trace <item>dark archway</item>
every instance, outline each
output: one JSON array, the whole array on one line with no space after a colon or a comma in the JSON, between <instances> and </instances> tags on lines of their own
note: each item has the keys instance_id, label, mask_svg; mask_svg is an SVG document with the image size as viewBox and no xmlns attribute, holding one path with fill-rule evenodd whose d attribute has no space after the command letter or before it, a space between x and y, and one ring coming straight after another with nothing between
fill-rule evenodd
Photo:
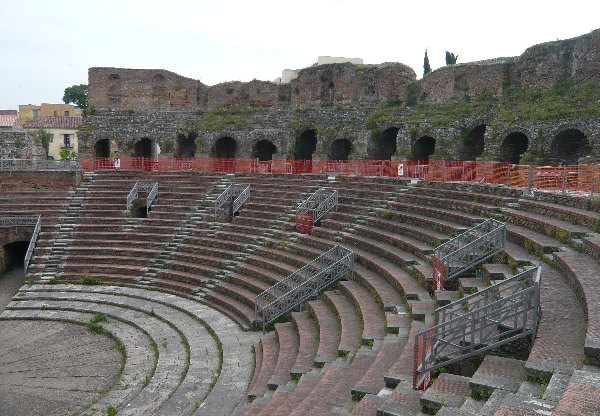
<instances>
[{"instance_id":1,"label":"dark archway","mask_svg":"<svg viewBox=\"0 0 600 416\"><path fill-rule=\"evenodd\" d=\"M220 137L216 142L214 147L213 152L214 157L221 158L235 158L237 149L237 143L233 138L229 137Z\"/></svg>"},{"instance_id":2,"label":"dark archway","mask_svg":"<svg viewBox=\"0 0 600 416\"><path fill-rule=\"evenodd\" d=\"M15 241L17 242L10 243L3 246L4 258L4 270L9 271L13 269L23 268L23 264L27 250L29 245L29 241Z\"/></svg>"},{"instance_id":3,"label":"dark archway","mask_svg":"<svg viewBox=\"0 0 600 416\"><path fill-rule=\"evenodd\" d=\"M108 139L101 139L96 142L94 146L95 156L98 157L110 157L110 140Z\"/></svg>"},{"instance_id":4,"label":"dark archway","mask_svg":"<svg viewBox=\"0 0 600 416\"><path fill-rule=\"evenodd\" d=\"M331 143L330 152L330 160L348 160L352 147L352 143L347 139L336 139Z\"/></svg>"},{"instance_id":5,"label":"dark archway","mask_svg":"<svg viewBox=\"0 0 600 416\"><path fill-rule=\"evenodd\" d=\"M134 156L136 157L151 158L152 156L152 141L148 138L142 138L142 139L136 142L134 148Z\"/></svg>"},{"instance_id":6,"label":"dark archway","mask_svg":"<svg viewBox=\"0 0 600 416\"><path fill-rule=\"evenodd\" d=\"M177 156L182 157L194 157L196 150L196 142L197 134L191 133L184 137L178 137L178 149Z\"/></svg>"},{"instance_id":7,"label":"dark archway","mask_svg":"<svg viewBox=\"0 0 600 416\"><path fill-rule=\"evenodd\" d=\"M486 124L482 124L475 127L467 134L465 132L462 138L463 145L462 156L462 160L474 160L483 153L485 145L484 139L486 128Z\"/></svg>"},{"instance_id":8,"label":"dark archway","mask_svg":"<svg viewBox=\"0 0 600 416\"><path fill-rule=\"evenodd\" d=\"M432 137L428 136L424 136L415 141L413 148L413 155L414 159L419 160L428 160L431 155L435 152L435 148L436 140Z\"/></svg>"},{"instance_id":9,"label":"dark archway","mask_svg":"<svg viewBox=\"0 0 600 416\"><path fill-rule=\"evenodd\" d=\"M550 162L554 164L567 164L571 165L578 164L579 158L586 156L591 152L591 147L587 138L579 129L567 129L558 133L552 142L550 149Z\"/></svg>"},{"instance_id":10,"label":"dark archway","mask_svg":"<svg viewBox=\"0 0 600 416\"><path fill-rule=\"evenodd\" d=\"M372 136L373 148L369 150L368 158L375 160L389 160L396 151L397 148L396 139L399 129L395 127L391 127L381 132L375 132Z\"/></svg>"},{"instance_id":11,"label":"dark archway","mask_svg":"<svg viewBox=\"0 0 600 416\"><path fill-rule=\"evenodd\" d=\"M528 137L524 133L518 132L512 132L505 138L500 148L499 159L502 162L506 162L514 164L518 164L523 153L527 151L529 143Z\"/></svg>"},{"instance_id":12,"label":"dark archway","mask_svg":"<svg viewBox=\"0 0 600 416\"><path fill-rule=\"evenodd\" d=\"M252 157L257 158L261 161L267 161L272 160L272 156L277 150L276 146L269 140L259 140L252 148Z\"/></svg>"},{"instance_id":13,"label":"dark archway","mask_svg":"<svg viewBox=\"0 0 600 416\"><path fill-rule=\"evenodd\" d=\"M297 160L312 160L312 153L316 150L317 138L317 134L315 130L310 129L303 132L296 140L294 150L294 158Z\"/></svg>"}]
</instances>

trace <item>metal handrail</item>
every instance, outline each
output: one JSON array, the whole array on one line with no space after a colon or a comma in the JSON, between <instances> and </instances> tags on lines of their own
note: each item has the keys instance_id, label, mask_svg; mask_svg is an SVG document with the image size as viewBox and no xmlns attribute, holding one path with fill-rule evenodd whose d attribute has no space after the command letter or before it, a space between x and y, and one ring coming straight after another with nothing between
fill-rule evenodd
<instances>
[{"instance_id":1,"label":"metal handrail","mask_svg":"<svg viewBox=\"0 0 600 416\"><path fill-rule=\"evenodd\" d=\"M233 216L237 211L250 196L250 185L246 184L231 184L215 199L215 210L214 208L215 222L217 218L217 213L220 208L228 201L232 198L234 198L233 204L237 206L236 210L232 209L231 216ZM243 195L246 197L239 200L236 205L236 199Z\"/></svg>"},{"instance_id":2,"label":"metal handrail","mask_svg":"<svg viewBox=\"0 0 600 416\"><path fill-rule=\"evenodd\" d=\"M415 334L415 344L416 356L415 369L414 388L421 388L428 378L431 371L457 362L524 337L536 335L540 306L541 266L536 266L508 279L472 295L468 296L436 310L436 325ZM460 309L465 305L471 305L471 309L463 313L450 313L445 311ZM505 331L497 331L498 326L505 326Z\"/></svg>"},{"instance_id":3,"label":"metal handrail","mask_svg":"<svg viewBox=\"0 0 600 416\"><path fill-rule=\"evenodd\" d=\"M237 198L233 201L232 210L232 215L236 213L243 204L249 199L250 195L250 185L248 185L242 191Z\"/></svg>"},{"instance_id":4,"label":"metal handrail","mask_svg":"<svg viewBox=\"0 0 600 416\"><path fill-rule=\"evenodd\" d=\"M315 222L322 218L325 214L335 208L337 209L338 199L338 191L334 190L329 196L316 207L313 211L313 221Z\"/></svg>"},{"instance_id":5,"label":"metal handrail","mask_svg":"<svg viewBox=\"0 0 600 416\"><path fill-rule=\"evenodd\" d=\"M258 321L259 313L262 317L263 333L266 325L305 301L317 295L323 289L338 280L342 276L353 272L354 266L354 253L338 244L317 258L255 297L255 320Z\"/></svg>"},{"instance_id":6,"label":"metal handrail","mask_svg":"<svg viewBox=\"0 0 600 416\"><path fill-rule=\"evenodd\" d=\"M133 186L127 197L126 206L129 211L133 205L133 201L137 199L140 192L148 192L146 200L146 214L148 214L150 206L156 197L158 193L158 182L136 182Z\"/></svg>"},{"instance_id":7,"label":"metal handrail","mask_svg":"<svg viewBox=\"0 0 600 416\"><path fill-rule=\"evenodd\" d=\"M127 197L126 204L126 210L130 210L134 200L138 198L138 192L139 182L136 182L133 186L129 193Z\"/></svg>"},{"instance_id":8,"label":"metal handrail","mask_svg":"<svg viewBox=\"0 0 600 416\"><path fill-rule=\"evenodd\" d=\"M40 232L41 228L41 215L38 215L35 227L24 259L24 276L26 277L29 264L35 248L36 242Z\"/></svg>"},{"instance_id":9,"label":"metal handrail","mask_svg":"<svg viewBox=\"0 0 600 416\"><path fill-rule=\"evenodd\" d=\"M505 249L506 239L506 224L491 218L452 239L434 249L433 256L439 260L445 271L445 279L449 279L497 254L501 253ZM466 254L469 260L465 263L463 260ZM491 249L483 253L482 249ZM457 266L455 262L459 262L462 264Z\"/></svg>"},{"instance_id":10,"label":"metal handrail","mask_svg":"<svg viewBox=\"0 0 600 416\"><path fill-rule=\"evenodd\" d=\"M11 172L16 171L72 171L81 170L82 166L80 162L76 160L59 160L37 159L0 159L0 171L7 171Z\"/></svg>"}]
</instances>

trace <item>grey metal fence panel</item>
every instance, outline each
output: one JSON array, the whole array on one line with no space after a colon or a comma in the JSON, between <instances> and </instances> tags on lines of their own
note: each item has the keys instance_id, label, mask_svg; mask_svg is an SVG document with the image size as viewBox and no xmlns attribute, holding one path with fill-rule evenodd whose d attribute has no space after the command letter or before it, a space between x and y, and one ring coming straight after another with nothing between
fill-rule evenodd
<instances>
[{"instance_id":1,"label":"grey metal fence panel","mask_svg":"<svg viewBox=\"0 0 600 416\"><path fill-rule=\"evenodd\" d=\"M216 221L218 210L222 208L224 204L233 198L233 202L231 215L233 216L245 202L249 199L250 195L250 185L246 184L231 184L216 198L215 203L214 216L215 214L215 221Z\"/></svg>"},{"instance_id":2,"label":"grey metal fence panel","mask_svg":"<svg viewBox=\"0 0 600 416\"><path fill-rule=\"evenodd\" d=\"M36 242L40 232L41 228L41 215L38 215L35 227L24 259L24 275L26 277L29 264L35 248Z\"/></svg>"},{"instance_id":3,"label":"grey metal fence panel","mask_svg":"<svg viewBox=\"0 0 600 416\"><path fill-rule=\"evenodd\" d=\"M147 214L152 203L156 197L158 193L158 182L136 182L133 186L127 197L127 200L126 204L127 210L131 209L134 200L138 199L139 192L147 192L148 194L146 198L146 212Z\"/></svg>"},{"instance_id":4,"label":"grey metal fence panel","mask_svg":"<svg viewBox=\"0 0 600 416\"><path fill-rule=\"evenodd\" d=\"M489 219L474 227L434 249L434 255L445 268L446 272L445 278L449 279L505 250L506 240L506 224L494 219Z\"/></svg>"},{"instance_id":5,"label":"grey metal fence panel","mask_svg":"<svg viewBox=\"0 0 600 416\"><path fill-rule=\"evenodd\" d=\"M529 269L506 280L436 310L436 325L415 335L415 350L419 349L421 361L416 363L415 369L416 381L414 388L419 388L426 378L429 372L527 336L535 337L540 308L540 296L541 266L536 266Z\"/></svg>"},{"instance_id":6,"label":"grey metal fence panel","mask_svg":"<svg viewBox=\"0 0 600 416\"><path fill-rule=\"evenodd\" d=\"M255 313L257 322L260 314L264 332L266 325L312 297L316 296L319 292L343 276L353 272L354 264L354 253L340 245L336 245L328 251L260 294L255 297Z\"/></svg>"}]
</instances>

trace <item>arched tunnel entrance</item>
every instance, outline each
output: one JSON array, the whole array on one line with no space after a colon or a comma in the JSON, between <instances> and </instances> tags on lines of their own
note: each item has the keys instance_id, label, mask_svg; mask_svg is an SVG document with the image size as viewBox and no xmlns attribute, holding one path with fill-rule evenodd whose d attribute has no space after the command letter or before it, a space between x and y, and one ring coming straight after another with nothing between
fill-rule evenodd
<instances>
[{"instance_id":1,"label":"arched tunnel entrance","mask_svg":"<svg viewBox=\"0 0 600 416\"><path fill-rule=\"evenodd\" d=\"M579 158L586 156L591 152L591 148L589 142L584 133L577 129L567 129L558 133L554 140L552 142L550 149L550 162L554 164L562 164L573 165L578 164Z\"/></svg>"},{"instance_id":2,"label":"arched tunnel entrance","mask_svg":"<svg viewBox=\"0 0 600 416\"><path fill-rule=\"evenodd\" d=\"M352 143L347 139L337 139L332 142L330 150L330 160L347 160L351 152L352 147Z\"/></svg>"},{"instance_id":3,"label":"arched tunnel entrance","mask_svg":"<svg viewBox=\"0 0 600 416\"><path fill-rule=\"evenodd\" d=\"M269 140L259 140L252 148L252 157L257 158L261 161L267 161L272 160L272 156L277 150L276 146Z\"/></svg>"},{"instance_id":4,"label":"arched tunnel entrance","mask_svg":"<svg viewBox=\"0 0 600 416\"><path fill-rule=\"evenodd\" d=\"M435 152L435 147L436 141L433 137L427 136L423 136L416 141L413 146L413 158L417 160L428 160L431 155Z\"/></svg>"},{"instance_id":5,"label":"arched tunnel entrance","mask_svg":"<svg viewBox=\"0 0 600 416\"><path fill-rule=\"evenodd\" d=\"M500 148L499 161L503 162L507 162L513 164L518 164L523 153L527 151L529 143L528 137L524 133L518 132L512 132L506 136Z\"/></svg>"},{"instance_id":6,"label":"arched tunnel entrance","mask_svg":"<svg viewBox=\"0 0 600 416\"><path fill-rule=\"evenodd\" d=\"M6 306L11 300L23 283L23 264L29 243L28 241L18 241L4 245L0 249L0 313L4 310Z\"/></svg>"},{"instance_id":7,"label":"arched tunnel entrance","mask_svg":"<svg viewBox=\"0 0 600 416\"><path fill-rule=\"evenodd\" d=\"M152 156L152 141L148 138L142 138L142 139L136 142L134 148L134 156L136 157L151 158Z\"/></svg>"},{"instance_id":8,"label":"arched tunnel entrance","mask_svg":"<svg viewBox=\"0 0 600 416\"><path fill-rule=\"evenodd\" d=\"M316 149L317 139L317 134L315 130L310 129L303 132L296 140L294 150L294 159L299 160L312 160L312 155Z\"/></svg>"},{"instance_id":9,"label":"arched tunnel entrance","mask_svg":"<svg viewBox=\"0 0 600 416\"><path fill-rule=\"evenodd\" d=\"M110 157L110 141L107 139L101 139L96 142L94 146L95 156L98 157L106 157L106 158Z\"/></svg>"}]
</instances>

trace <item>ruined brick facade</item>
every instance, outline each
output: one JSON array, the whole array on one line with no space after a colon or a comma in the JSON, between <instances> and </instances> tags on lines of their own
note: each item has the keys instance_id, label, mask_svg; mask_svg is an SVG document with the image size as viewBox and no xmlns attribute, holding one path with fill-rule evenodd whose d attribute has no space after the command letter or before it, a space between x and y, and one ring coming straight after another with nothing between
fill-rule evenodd
<instances>
[{"instance_id":1,"label":"ruined brick facade","mask_svg":"<svg viewBox=\"0 0 600 416\"><path fill-rule=\"evenodd\" d=\"M551 108L538 119L531 115L524 117L507 100L473 114L459 106L493 97L507 97L507 91L532 90L548 90L562 80L572 85L600 82L600 29L580 37L533 46L518 57L497 59L442 67L419 80L412 69L400 63L386 63L378 65L335 64L317 65L300 70L297 78L286 84L261 81L223 83L212 86L163 70L144 70L109 68L90 68L89 73L89 103L92 111L86 116L80 137L80 157L98 156L98 149L120 156L136 155L136 143L145 138L152 143L151 155L217 155L216 146L220 138L230 138L237 144L230 155L249 157L253 155L253 145L262 140L269 140L277 148L272 157L294 158L294 145L302 134L308 132L315 135L317 143L313 157L329 158L333 141L344 139L351 144L350 158L368 158L380 154L376 149L393 134L384 157L413 157L420 156L456 159L477 157L506 160L525 156L532 162L572 163L585 155L600 156L598 124L599 115L588 108L580 114L575 111L565 115L554 114ZM446 105L445 115L426 110L428 105ZM183 136L193 141L184 146L181 142ZM569 152L574 143L579 147L577 151Z\"/></svg>"}]
</instances>

